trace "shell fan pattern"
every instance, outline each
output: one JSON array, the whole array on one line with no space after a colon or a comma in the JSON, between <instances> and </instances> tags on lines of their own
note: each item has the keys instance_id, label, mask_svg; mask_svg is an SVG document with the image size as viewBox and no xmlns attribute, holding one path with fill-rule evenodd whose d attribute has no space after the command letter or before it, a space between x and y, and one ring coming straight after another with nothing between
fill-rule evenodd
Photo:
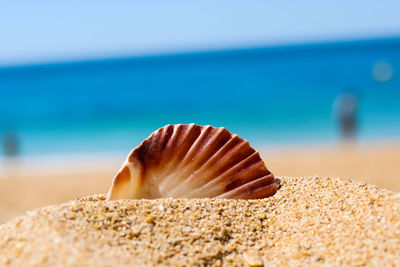
<instances>
[{"instance_id":1,"label":"shell fan pattern","mask_svg":"<svg viewBox=\"0 0 400 267\"><path fill-rule=\"evenodd\" d=\"M277 191L279 184L272 174L266 167L258 152L250 146L249 142L223 128L218 128L193 124L185 125L166 125L154 132L138 146L131 151L122 167L116 175L107 196L108 200L120 199L159 198L171 197L176 198L217 198L240 199L256 199L272 196Z\"/></svg>"}]
</instances>

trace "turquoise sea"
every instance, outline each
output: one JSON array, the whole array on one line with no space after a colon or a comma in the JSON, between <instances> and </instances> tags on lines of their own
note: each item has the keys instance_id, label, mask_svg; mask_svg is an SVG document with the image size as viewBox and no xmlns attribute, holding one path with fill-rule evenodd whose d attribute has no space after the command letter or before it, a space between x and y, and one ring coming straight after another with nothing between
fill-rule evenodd
<instances>
[{"instance_id":1,"label":"turquoise sea","mask_svg":"<svg viewBox=\"0 0 400 267\"><path fill-rule=\"evenodd\" d=\"M364 141L400 138L400 38L393 38L344 42L243 49L101 60L5 67L0 68L0 134L11 131L17 134L22 155L66 153L129 151L154 130L166 124L177 123L195 123L223 126L256 144L267 144L271 145L320 142L335 143L338 139L338 130L332 111L333 102L341 92L350 91L358 96L360 103L358 114L359 129L358 139Z\"/></svg>"}]
</instances>

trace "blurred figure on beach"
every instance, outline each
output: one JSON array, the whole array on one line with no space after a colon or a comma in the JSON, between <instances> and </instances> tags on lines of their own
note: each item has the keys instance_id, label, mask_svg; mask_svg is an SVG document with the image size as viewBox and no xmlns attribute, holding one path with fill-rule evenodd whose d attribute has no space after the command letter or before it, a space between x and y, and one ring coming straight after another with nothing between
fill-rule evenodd
<instances>
[{"instance_id":1,"label":"blurred figure on beach","mask_svg":"<svg viewBox=\"0 0 400 267\"><path fill-rule=\"evenodd\" d=\"M19 141L18 132L13 130L5 130L1 135L1 142L3 153L2 153L4 157L2 163L0 160L0 176L9 177L17 175L20 164L18 156L20 155L20 146Z\"/></svg>"},{"instance_id":2,"label":"blurred figure on beach","mask_svg":"<svg viewBox=\"0 0 400 267\"><path fill-rule=\"evenodd\" d=\"M18 156L19 152L19 147L18 136L16 131L8 130L10 131L5 131L2 136L3 150L3 154L8 158L12 158Z\"/></svg>"},{"instance_id":3,"label":"blurred figure on beach","mask_svg":"<svg viewBox=\"0 0 400 267\"><path fill-rule=\"evenodd\" d=\"M333 111L334 116L335 120L338 124L340 131L340 136L342 141L349 142L353 142L356 138L358 122L357 121L357 113L359 102L357 95L348 91L346 91L337 96L334 102Z\"/></svg>"}]
</instances>

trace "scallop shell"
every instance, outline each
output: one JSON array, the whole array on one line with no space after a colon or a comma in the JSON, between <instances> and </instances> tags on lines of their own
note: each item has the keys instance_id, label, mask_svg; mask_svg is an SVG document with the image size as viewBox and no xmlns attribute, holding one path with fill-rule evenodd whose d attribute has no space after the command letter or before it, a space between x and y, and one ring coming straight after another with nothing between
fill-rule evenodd
<instances>
[{"instance_id":1,"label":"scallop shell","mask_svg":"<svg viewBox=\"0 0 400 267\"><path fill-rule=\"evenodd\" d=\"M114 178L107 197L108 200L121 199L156 198L170 197L179 198L217 198L250 199L264 198L273 195L277 190L279 186L272 173L267 169L258 152L250 146L249 142L223 128L218 128L193 124L185 125L166 125L154 132L138 146L131 151L122 167Z\"/></svg>"}]
</instances>

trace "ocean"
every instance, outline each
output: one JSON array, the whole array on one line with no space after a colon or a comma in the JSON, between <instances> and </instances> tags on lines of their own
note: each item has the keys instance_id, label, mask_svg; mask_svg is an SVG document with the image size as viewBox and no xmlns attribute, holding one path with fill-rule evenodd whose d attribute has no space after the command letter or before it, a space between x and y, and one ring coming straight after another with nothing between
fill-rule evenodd
<instances>
[{"instance_id":1,"label":"ocean","mask_svg":"<svg viewBox=\"0 0 400 267\"><path fill-rule=\"evenodd\" d=\"M59 63L4 67L0 68L0 134L12 132L17 138L21 155L35 155L127 152L153 131L167 124L196 122L205 125L223 126L249 140L252 144L276 146L298 143L337 143L339 138L338 125L333 112L333 103L339 94L348 91L357 96L359 103L357 114L357 139L363 142L400 138L400 38L393 38L344 42L215 51Z\"/></svg>"}]
</instances>

